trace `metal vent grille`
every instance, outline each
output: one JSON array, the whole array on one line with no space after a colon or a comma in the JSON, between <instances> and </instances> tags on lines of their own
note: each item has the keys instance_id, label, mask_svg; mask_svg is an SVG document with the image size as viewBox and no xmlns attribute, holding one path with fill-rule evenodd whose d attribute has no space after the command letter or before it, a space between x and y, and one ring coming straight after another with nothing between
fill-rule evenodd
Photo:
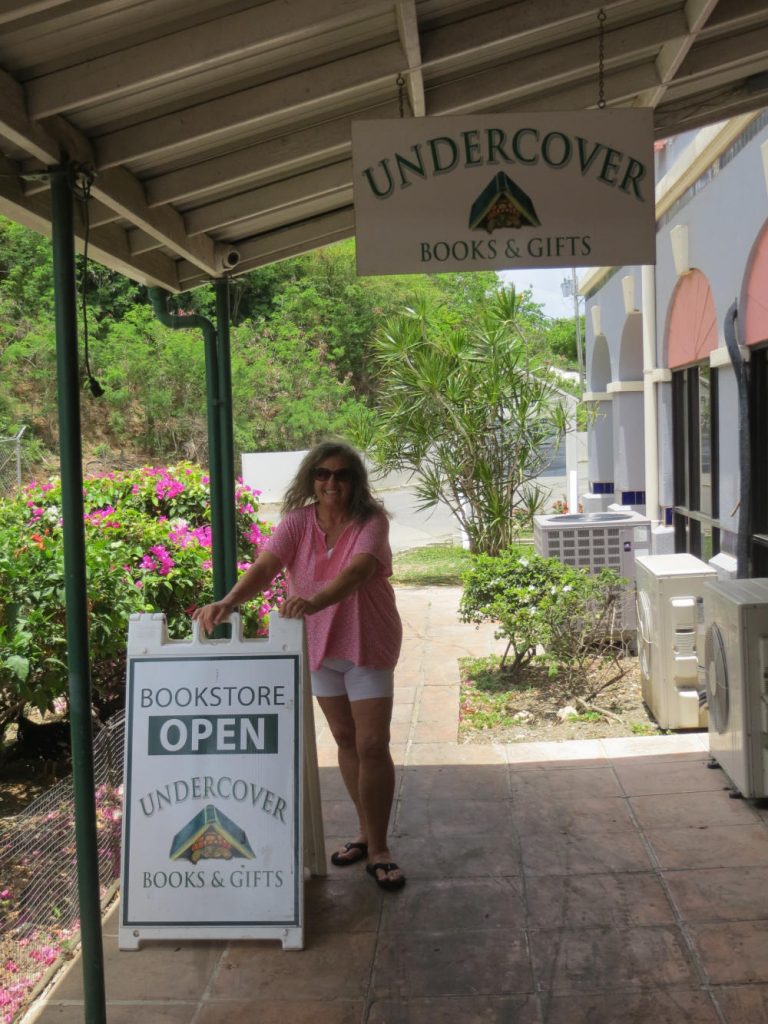
<instances>
[{"instance_id":1,"label":"metal vent grille","mask_svg":"<svg viewBox=\"0 0 768 1024\"><path fill-rule=\"evenodd\" d=\"M543 534L546 556L556 558L566 564L587 569L595 573L607 567L621 573L621 549L620 531L615 528L593 528L589 530L548 530Z\"/></svg>"},{"instance_id":2,"label":"metal vent grille","mask_svg":"<svg viewBox=\"0 0 768 1024\"><path fill-rule=\"evenodd\" d=\"M693 629L686 629L682 628L675 631L674 640L674 648L676 655L683 656L696 656L696 631Z\"/></svg>"},{"instance_id":3,"label":"metal vent grille","mask_svg":"<svg viewBox=\"0 0 768 1024\"><path fill-rule=\"evenodd\" d=\"M634 558L632 552L635 548L637 538L636 529L641 526L649 530L649 520L639 513L609 513L534 517L534 542L537 553L560 561L566 564L595 574L605 569L611 569L621 576L634 578ZM619 632L634 631L636 627L636 614L634 596L629 585L625 598L617 602L614 629Z\"/></svg>"},{"instance_id":4,"label":"metal vent grille","mask_svg":"<svg viewBox=\"0 0 768 1024\"><path fill-rule=\"evenodd\" d=\"M565 564L585 570L595 574L606 568L612 569L622 575L620 530L615 527L592 527L588 530L562 529L550 529L543 531L536 540L537 550L546 552L547 557L555 558ZM615 627L619 631L624 629L627 618L624 601L617 601Z\"/></svg>"}]
</instances>

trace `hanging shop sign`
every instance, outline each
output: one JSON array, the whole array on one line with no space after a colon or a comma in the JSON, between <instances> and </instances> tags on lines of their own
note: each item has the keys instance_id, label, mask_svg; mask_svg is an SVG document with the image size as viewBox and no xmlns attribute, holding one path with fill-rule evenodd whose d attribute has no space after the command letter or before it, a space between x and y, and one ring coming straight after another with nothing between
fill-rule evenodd
<instances>
[{"instance_id":1,"label":"hanging shop sign","mask_svg":"<svg viewBox=\"0 0 768 1024\"><path fill-rule=\"evenodd\" d=\"M591 111L356 121L352 126L357 262L359 274L382 274L553 267L655 264L655 199L652 110L622 108Z\"/></svg>"},{"instance_id":2,"label":"hanging shop sign","mask_svg":"<svg viewBox=\"0 0 768 1024\"><path fill-rule=\"evenodd\" d=\"M287 948L302 947L302 695L303 651L301 622L272 616L269 640L241 640L239 618L235 616L230 641L168 641L163 615L132 616L129 628L120 948L136 948L145 938L279 938Z\"/></svg>"}]
</instances>

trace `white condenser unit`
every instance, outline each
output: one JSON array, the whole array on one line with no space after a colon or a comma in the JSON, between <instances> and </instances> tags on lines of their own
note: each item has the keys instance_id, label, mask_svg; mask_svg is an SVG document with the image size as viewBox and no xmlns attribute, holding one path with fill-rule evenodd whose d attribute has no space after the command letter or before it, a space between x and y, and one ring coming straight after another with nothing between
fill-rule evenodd
<instances>
[{"instance_id":1,"label":"white condenser unit","mask_svg":"<svg viewBox=\"0 0 768 1024\"><path fill-rule=\"evenodd\" d=\"M698 628L704 623L703 600L705 582L718 579L714 568L690 554L640 555L636 559L636 589L637 645L642 676L642 691L644 700L660 727L664 729L682 729L707 727L707 712L699 705L697 644Z\"/></svg>"},{"instance_id":2,"label":"white condenser unit","mask_svg":"<svg viewBox=\"0 0 768 1024\"><path fill-rule=\"evenodd\" d=\"M636 627L634 594L635 554L648 554L650 547L650 520L637 512L627 511L534 516L534 543L536 552L540 555L557 559L565 564L583 569L595 574L605 568L612 569L629 581L625 599L619 603L617 628L624 633L634 633Z\"/></svg>"},{"instance_id":3,"label":"white condenser unit","mask_svg":"<svg viewBox=\"0 0 768 1024\"><path fill-rule=\"evenodd\" d=\"M746 798L765 798L768 791L768 579L723 580L705 584L704 600L706 627L702 669L705 676L709 713L709 752L731 781L735 790Z\"/></svg>"}]
</instances>

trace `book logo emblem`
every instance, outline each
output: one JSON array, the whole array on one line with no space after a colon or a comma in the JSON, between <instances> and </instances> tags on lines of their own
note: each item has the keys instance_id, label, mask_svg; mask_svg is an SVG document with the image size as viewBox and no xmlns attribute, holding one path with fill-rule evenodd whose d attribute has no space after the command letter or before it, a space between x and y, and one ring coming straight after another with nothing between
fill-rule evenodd
<instances>
[{"instance_id":1,"label":"book logo emblem","mask_svg":"<svg viewBox=\"0 0 768 1024\"><path fill-rule=\"evenodd\" d=\"M490 234L495 230L503 228L512 229L528 226L541 226L531 198L501 170L493 178L472 204L469 220L469 228L473 230L484 230Z\"/></svg>"},{"instance_id":2,"label":"book logo emblem","mask_svg":"<svg viewBox=\"0 0 768 1024\"><path fill-rule=\"evenodd\" d=\"M196 864L201 860L214 859L229 860L235 858L254 859L255 855L244 830L213 805L209 803L205 808L196 814L173 838L169 855L172 860L188 859L192 864Z\"/></svg>"}]
</instances>

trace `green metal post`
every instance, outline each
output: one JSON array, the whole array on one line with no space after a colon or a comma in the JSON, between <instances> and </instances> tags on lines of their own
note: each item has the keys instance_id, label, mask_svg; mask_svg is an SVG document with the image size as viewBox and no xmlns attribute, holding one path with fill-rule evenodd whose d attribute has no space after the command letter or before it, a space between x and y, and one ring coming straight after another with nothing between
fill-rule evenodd
<instances>
[{"instance_id":1,"label":"green metal post","mask_svg":"<svg viewBox=\"0 0 768 1024\"><path fill-rule=\"evenodd\" d=\"M215 601L222 599L229 589L226 583L225 562L224 519L222 505L221 429L219 411L219 375L216 330L208 319L197 314L181 317L170 314L167 309L168 292L160 288L149 288L149 295L155 314L162 324L172 329L185 329L198 328L203 331L205 354L210 487L213 577Z\"/></svg>"},{"instance_id":2,"label":"green metal post","mask_svg":"<svg viewBox=\"0 0 768 1024\"><path fill-rule=\"evenodd\" d=\"M57 360L66 617L67 658L75 803L76 846L86 1024L106 1024L106 1008L100 899L91 718L91 687L89 657L80 406L79 360L77 334L73 215L73 198L67 168L55 168L51 175L52 233Z\"/></svg>"},{"instance_id":3,"label":"green metal post","mask_svg":"<svg viewBox=\"0 0 768 1024\"><path fill-rule=\"evenodd\" d=\"M223 522L224 570L227 591L234 585L237 578L237 554L234 452L229 308L230 304L229 279L225 277L215 280L219 386L219 407L221 449L220 456L222 493L221 500Z\"/></svg>"}]
</instances>

